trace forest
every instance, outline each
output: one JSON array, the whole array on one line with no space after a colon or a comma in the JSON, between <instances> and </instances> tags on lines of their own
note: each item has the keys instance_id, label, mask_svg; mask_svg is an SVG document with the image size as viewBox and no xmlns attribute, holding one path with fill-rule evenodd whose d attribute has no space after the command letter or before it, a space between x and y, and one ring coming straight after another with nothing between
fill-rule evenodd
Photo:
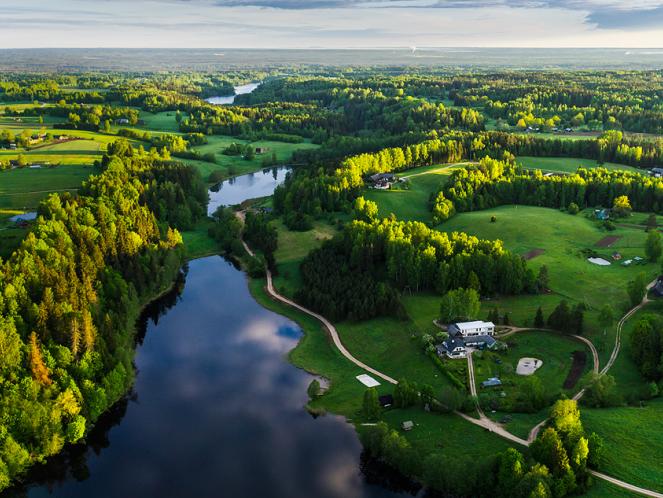
<instances>
[{"instance_id":1,"label":"forest","mask_svg":"<svg viewBox=\"0 0 663 498\"><path fill-rule=\"evenodd\" d=\"M301 266L303 285L297 297L301 302L336 319L364 319L385 314L399 315L399 307L396 291L434 291L441 295L452 289L473 288L487 296L497 294L515 295L525 292L536 292L536 277L521 257L505 250L500 241L481 240L463 233L448 233L432 230L422 223L385 220L368 222L356 220L347 225L338 237L310 253Z\"/></svg>"},{"instance_id":2,"label":"forest","mask_svg":"<svg viewBox=\"0 0 663 498\"><path fill-rule=\"evenodd\" d=\"M126 144L110 148L114 154L105 157L102 173L89 179L78 194L52 194L40 204L36 224L16 251L0 267L0 384L0 419L3 423L0 438L0 489L4 488L31 465L59 452L65 443L73 443L83 438L101 414L122 397L133 382L134 323L140 307L156 295L169 288L183 261L182 240L178 228L185 228L205 213L206 191L197 172L178 163L158 161Z\"/></svg>"}]
</instances>

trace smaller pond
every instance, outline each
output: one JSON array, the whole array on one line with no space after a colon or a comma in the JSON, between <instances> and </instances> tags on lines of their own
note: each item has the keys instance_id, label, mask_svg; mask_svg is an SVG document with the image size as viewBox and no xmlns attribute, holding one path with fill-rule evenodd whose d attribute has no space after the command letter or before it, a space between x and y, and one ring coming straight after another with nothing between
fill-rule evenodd
<instances>
[{"instance_id":1,"label":"smaller pond","mask_svg":"<svg viewBox=\"0 0 663 498\"><path fill-rule=\"evenodd\" d=\"M247 94L252 92L260 85L259 81L258 83L251 83L243 85L235 86L235 94L230 96L222 96L210 97L205 100L211 104L220 105L226 105L233 104L236 96L237 95Z\"/></svg>"},{"instance_id":2,"label":"smaller pond","mask_svg":"<svg viewBox=\"0 0 663 498\"><path fill-rule=\"evenodd\" d=\"M21 221L30 221L35 220L37 216L37 212L27 212L25 213L20 214L10 217L9 220L10 222L15 223Z\"/></svg>"},{"instance_id":3,"label":"smaller pond","mask_svg":"<svg viewBox=\"0 0 663 498\"><path fill-rule=\"evenodd\" d=\"M216 185L210 189L209 194L208 215L213 214L219 206L228 206L242 203L244 200L268 196L272 195L276 187L285 181L286 175L292 168L288 166L280 166L282 167L268 168L261 171L228 179Z\"/></svg>"}]
</instances>

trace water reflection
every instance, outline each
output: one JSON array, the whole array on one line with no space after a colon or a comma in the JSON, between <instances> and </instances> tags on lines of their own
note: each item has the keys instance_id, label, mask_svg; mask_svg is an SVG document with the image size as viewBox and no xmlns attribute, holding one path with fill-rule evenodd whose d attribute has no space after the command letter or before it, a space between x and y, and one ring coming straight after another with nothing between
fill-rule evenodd
<instances>
[{"instance_id":1,"label":"water reflection","mask_svg":"<svg viewBox=\"0 0 663 498\"><path fill-rule=\"evenodd\" d=\"M214 213L219 206L227 206L239 204L248 199L252 199L272 195L276 187L285 181L287 173L292 169L287 166L268 168L261 171L231 178L220 183L211 188L209 194L210 199L208 207L208 214Z\"/></svg>"},{"instance_id":2,"label":"water reflection","mask_svg":"<svg viewBox=\"0 0 663 498\"><path fill-rule=\"evenodd\" d=\"M349 498L410 496L410 488L387 489L367 481L360 472L360 445L352 427L339 417L329 416L312 419L303 408L307 400L306 388L312 377L288 363L284 356L297 342L302 332L294 323L261 307L249 294L244 274L219 256L193 261L183 273L178 288L145 313L146 331L136 355L138 372L133 395L104 418L90 437L90 445L73 447L31 476L31 484L11 496L58 496L70 498L216 496L282 498L291 497Z\"/></svg>"}]
</instances>

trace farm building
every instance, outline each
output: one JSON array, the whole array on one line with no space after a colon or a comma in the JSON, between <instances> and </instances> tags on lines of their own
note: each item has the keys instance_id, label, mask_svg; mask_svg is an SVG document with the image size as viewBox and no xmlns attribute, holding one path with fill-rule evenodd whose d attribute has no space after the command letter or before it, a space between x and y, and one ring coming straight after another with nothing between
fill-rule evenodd
<instances>
[{"instance_id":1,"label":"farm building","mask_svg":"<svg viewBox=\"0 0 663 498\"><path fill-rule=\"evenodd\" d=\"M455 337L460 336L464 338L466 337L479 336L493 336L495 331L495 326L493 322L475 321L470 322L460 322L449 325L448 329L449 335Z\"/></svg>"},{"instance_id":2,"label":"farm building","mask_svg":"<svg viewBox=\"0 0 663 498\"><path fill-rule=\"evenodd\" d=\"M460 358L465 358L467 353L464 341L462 339L449 337L440 345L438 345L436 349L439 356L443 356L445 355L449 358L453 359Z\"/></svg>"},{"instance_id":3,"label":"farm building","mask_svg":"<svg viewBox=\"0 0 663 498\"><path fill-rule=\"evenodd\" d=\"M663 168L662 168L655 167L650 170L650 174L656 178L659 178L663 176Z\"/></svg>"},{"instance_id":4,"label":"farm building","mask_svg":"<svg viewBox=\"0 0 663 498\"><path fill-rule=\"evenodd\" d=\"M404 431L411 431L414 427L414 423L411 421L406 421L402 422L401 426Z\"/></svg>"},{"instance_id":5,"label":"farm building","mask_svg":"<svg viewBox=\"0 0 663 498\"><path fill-rule=\"evenodd\" d=\"M255 153L258 154L262 154L267 152L270 150L266 147L256 147L255 149Z\"/></svg>"}]
</instances>

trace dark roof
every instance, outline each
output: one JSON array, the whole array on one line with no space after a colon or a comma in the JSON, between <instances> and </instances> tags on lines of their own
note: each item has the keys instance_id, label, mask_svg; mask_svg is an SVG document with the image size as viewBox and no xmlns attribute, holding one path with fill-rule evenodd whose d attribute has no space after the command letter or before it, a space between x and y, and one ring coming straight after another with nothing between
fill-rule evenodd
<instances>
[{"instance_id":1,"label":"dark roof","mask_svg":"<svg viewBox=\"0 0 663 498\"><path fill-rule=\"evenodd\" d=\"M489 347L495 345L496 341L492 336L486 335L479 336L473 336L467 337L463 339L465 345L472 344L483 344Z\"/></svg>"},{"instance_id":2,"label":"dark roof","mask_svg":"<svg viewBox=\"0 0 663 498\"><path fill-rule=\"evenodd\" d=\"M395 176L394 174L390 173L378 173L374 174L369 177L371 181L375 182L387 180L394 180Z\"/></svg>"},{"instance_id":3,"label":"dark roof","mask_svg":"<svg viewBox=\"0 0 663 498\"><path fill-rule=\"evenodd\" d=\"M449 351L452 351L458 347L465 348L465 344L463 340L455 338L449 337L443 343L444 348Z\"/></svg>"},{"instance_id":4,"label":"dark roof","mask_svg":"<svg viewBox=\"0 0 663 498\"><path fill-rule=\"evenodd\" d=\"M393 395L389 394L385 395L383 395L379 396L379 402L382 407L393 405L394 401Z\"/></svg>"}]
</instances>

